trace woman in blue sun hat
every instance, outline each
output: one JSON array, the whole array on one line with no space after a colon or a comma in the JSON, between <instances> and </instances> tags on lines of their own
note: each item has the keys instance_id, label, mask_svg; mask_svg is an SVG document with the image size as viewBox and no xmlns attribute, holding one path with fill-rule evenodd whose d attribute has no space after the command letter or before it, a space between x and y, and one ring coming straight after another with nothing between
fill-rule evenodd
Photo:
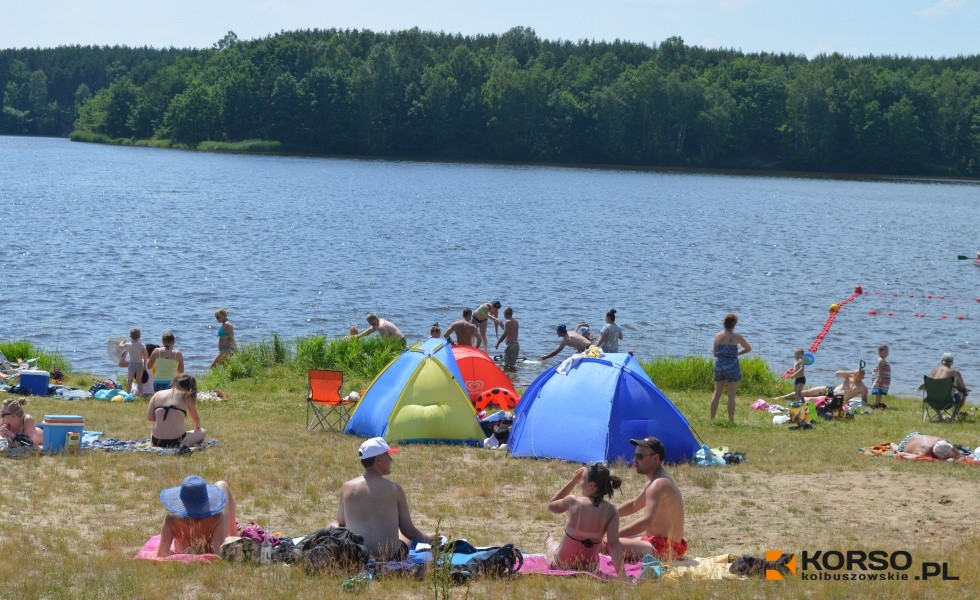
<instances>
[{"instance_id":1,"label":"woman in blue sun hat","mask_svg":"<svg viewBox=\"0 0 980 600\"><path fill-rule=\"evenodd\" d=\"M227 482L221 480L212 485L199 476L193 475L185 478L180 486L162 489L159 500L171 512L164 519L158 551L159 558L169 556L172 552L193 554L218 553L225 538L237 534L235 503Z\"/></svg>"}]
</instances>

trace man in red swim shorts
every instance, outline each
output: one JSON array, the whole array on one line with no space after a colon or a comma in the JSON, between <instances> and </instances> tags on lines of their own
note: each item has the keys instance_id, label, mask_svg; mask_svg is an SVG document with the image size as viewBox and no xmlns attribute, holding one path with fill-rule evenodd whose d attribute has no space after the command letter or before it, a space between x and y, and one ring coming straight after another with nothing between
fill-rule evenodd
<instances>
[{"instance_id":1,"label":"man in red swim shorts","mask_svg":"<svg viewBox=\"0 0 980 600\"><path fill-rule=\"evenodd\" d=\"M653 554L664 560L682 559L689 545L684 538L684 514L682 497L677 485L662 465L666 452L663 443L653 436L642 439L631 439L630 443L635 447L633 464L637 472L648 477L649 481L635 498L622 504L618 508L621 518L639 512L641 517L620 529L620 537L626 560L639 561L645 554Z\"/></svg>"}]
</instances>

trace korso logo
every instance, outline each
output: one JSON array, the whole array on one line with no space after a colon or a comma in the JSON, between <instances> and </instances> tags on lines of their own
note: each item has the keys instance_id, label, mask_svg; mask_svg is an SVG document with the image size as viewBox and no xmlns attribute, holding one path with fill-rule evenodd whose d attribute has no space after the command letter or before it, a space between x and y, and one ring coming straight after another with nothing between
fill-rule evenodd
<instances>
[{"instance_id":1,"label":"korso logo","mask_svg":"<svg viewBox=\"0 0 980 600\"><path fill-rule=\"evenodd\" d=\"M784 580L784 576L790 574L796 576L797 572L796 567L796 559L795 554L789 554L779 550L770 550L765 553L765 558L767 562L765 572L765 580L781 581Z\"/></svg>"}]
</instances>

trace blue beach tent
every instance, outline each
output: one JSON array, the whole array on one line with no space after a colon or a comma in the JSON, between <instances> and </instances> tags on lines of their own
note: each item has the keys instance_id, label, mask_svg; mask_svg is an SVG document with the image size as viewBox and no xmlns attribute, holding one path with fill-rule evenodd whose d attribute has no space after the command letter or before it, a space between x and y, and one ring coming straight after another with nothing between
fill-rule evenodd
<instances>
[{"instance_id":1,"label":"blue beach tent","mask_svg":"<svg viewBox=\"0 0 980 600\"><path fill-rule=\"evenodd\" d=\"M442 339L429 339L411 346L397 357L375 378L361 399L346 426L345 433L365 437L383 437L390 442L441 442L481 444L485 436L478 422L473 406L461 384L463 380L449 343Z\"/></svg>"},{"instance_id":2,"label":"blue beach tent","mask_svg":"<svg viewBox=\"0 0 980 600\"><path fill-rule=\"evenodd\" d=\"M586 463L601 461L631 461L634 449L628 440L653 436L661 439L667 451L666 462L690 461L699 447L687 420L656 386L634 357L625 353L612 353L600 358L582 358L564 375L553 366L541 374L525 391L515 411L515 422L508 441L510 453L516 457L550 458Z\"/></svg>"}]
</instances>

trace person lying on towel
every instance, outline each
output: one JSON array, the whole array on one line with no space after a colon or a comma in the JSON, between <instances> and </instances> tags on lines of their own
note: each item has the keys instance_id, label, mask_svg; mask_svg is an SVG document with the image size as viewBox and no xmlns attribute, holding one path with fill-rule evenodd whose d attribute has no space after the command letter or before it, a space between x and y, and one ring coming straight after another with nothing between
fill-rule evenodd
<instances>
[{"instance_id":1,"label":"person lying on towel","mask_svg":"<svg viewBox=\"0 0 980 600\"><path fill-rule=\"evenodd\" d=\"M162 489L159 499L169 512L163 523L158 552L159 558L171 555L171 546L176 553L191 554L219 553L222 544L226 537L236 535L236 519L235 502L227 482L219 481L213 485L208 483L201 477L192 475L185 478L180 486Z\"/></svg>"},{"instance_id":2,"label":"person lying on towel","mask_svg":"<svg viewBox=\"0 0 980 600\"><path fill-rule=\"evenodd\" d=\"M892 444L892 449L896 456L912 459L923 457L929 457L941 460L956 460L961 458L965 455L948 441L935 436L925 435L918 432L912 432L898 444Z\"/></svg>"}]
</instances>

